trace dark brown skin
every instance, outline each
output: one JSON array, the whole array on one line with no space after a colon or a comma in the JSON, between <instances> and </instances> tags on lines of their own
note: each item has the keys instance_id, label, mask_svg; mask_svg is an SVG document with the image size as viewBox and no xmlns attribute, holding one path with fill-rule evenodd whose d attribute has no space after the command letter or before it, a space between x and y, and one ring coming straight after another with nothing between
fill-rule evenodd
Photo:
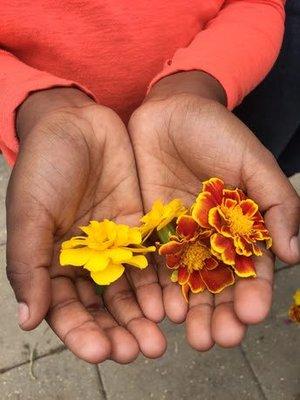
<instances>
[{"instance_id":1,"label":"dark brown skin","mask_svg":"<svg viewBox=\"0 0 300 400\"><path fill-rule=\"evenodd\" d=\"M79 90L60 88L34 93L23 104L18 112L17 127L20 140L20 152L10 180L7 197L8 243L8 275L20 306L21 327L27 331L36 327L45 316L52 329L76 355L90 362L100 362L109 358L121 363L132 361L141 350L147 357L158 357L164 352L166 344L164 337L156 324L166 315L178 324L186 320L188 342L197 350L207 350L215 342L225 347L235 346L243 339L247 325L261 321L268 313L271 302L273 269L274 263L272 255L268 253L257 261L258 280L240 280L236 285L215 296L206 293L192 296L189 306L184 302L177 286L170 282L164 268L155 269L151 266L144 271L132 271L108 288L102 300L95 295L91 281L77 268L63 268L58 265L57 256L61 242L75 233L78 225L86 224L91 219L111 218L127 224L136 224L145 207L147 211L156 198L167 200L178 196L190 204L199 190L201 180L214 176L222 177L226 183L243 187L261 206L266 213L266 221L274 239L274 252L284 261L292 263L300 260L297 233L299 226L299 198L268 151L260 144L251 132L224 107L225 95L219 83L209 75L199 72L188 72L173 75L158 82L129 122L128 132L114 111L96 104Z\"/></svg>"}]
</instances>

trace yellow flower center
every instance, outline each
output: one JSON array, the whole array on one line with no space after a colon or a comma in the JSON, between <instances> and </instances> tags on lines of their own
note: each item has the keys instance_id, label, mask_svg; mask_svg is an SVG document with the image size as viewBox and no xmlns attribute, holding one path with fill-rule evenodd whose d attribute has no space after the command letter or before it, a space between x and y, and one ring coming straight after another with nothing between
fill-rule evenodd
<instances>
[{"instance_id":1,"label":"yellow flower center","mask_svg":"<svg viewBox=\"0 0 300 400\"><path fill-rule=\"evenodd\" d=\"M222 210L224 212L225 216L229 221L229 225L233 233L241 235L245 235L250 233L252 229L253 225L253 221L243 214L242 210L238 205L233 208L226 208Z\"/></svg>"},{"instance_id":2,"label":"yellow flower center","mask_svg":"<svg viewBox=\"0 0 300 400\"><path fill-rule=\"evenodd\" d=\"M194 242L196 243L189 244L186 248L182 257L182 260L184 264L188 269L189 272L192 272L194 270L201 270L204 266L204 262L206 259L211 257L211 254L209 250L203 245L198 242Z\"/></svg>"}]
</instances>

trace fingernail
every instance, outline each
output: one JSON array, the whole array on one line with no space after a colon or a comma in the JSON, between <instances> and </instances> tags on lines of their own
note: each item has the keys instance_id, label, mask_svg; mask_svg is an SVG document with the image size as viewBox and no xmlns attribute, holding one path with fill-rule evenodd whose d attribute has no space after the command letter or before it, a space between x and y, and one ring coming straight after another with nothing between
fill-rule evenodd
<instances>
[{"instance_id":1,"label":"fingernail","mask_svg":"<svg viewBox=\"0 0 300 400\"><path fill-rule=\"evenodd\" d=\"M29 318L29 309L26 303L19 303L18 306L18 315L19 325L22 326Z\"/></svg>"},{"instance_id":2,"label":"fingernail","mask_svg":"<svg viewBox=\"0 0 300 400\"><path fill-rule=\"evenodd\" d=\"M300 248L299 237L297 236L293 236L290 242L290 247L292 252L299 261L300 258Z\"/></svg>"}]
</instances>

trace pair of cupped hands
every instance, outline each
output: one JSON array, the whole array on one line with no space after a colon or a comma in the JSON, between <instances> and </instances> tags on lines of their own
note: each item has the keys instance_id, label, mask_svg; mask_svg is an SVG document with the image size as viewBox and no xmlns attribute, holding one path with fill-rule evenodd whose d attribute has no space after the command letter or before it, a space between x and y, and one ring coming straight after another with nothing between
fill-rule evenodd
<instances>
[{"instance_id":1,"label":"pair of cupped hands","mask_svg":"<svg viewBox=\"0 0 300 400\"><path fill-rule=\"evenodd\" d=\"M299 198L272 156L247 127L225 108L225 95L219 83L203 72L184 72L163 79L154 86L142 105L133 113L127 128L114 111L98 104L77 88L57 88L33 93L20 107L17 117L17 128L20 144L20 151L10 179L7 196L7 272L19 305L19 325L25 330L32 330L45 318L55 333L75 355L91 363L98 363L108 359L121 363L132 362L140 352L151 359L161 356L166 348L166 340L158 324L166 316L174 323L185 323L187 340L192 347L204 352L216 344L225 347L233 347L241 342L249 325L258 323L266 317L271 305L274 257L270 251L256 260L257 279L240 279L235 285L214 296L208 292L192 295L188 305L181 294L180 287L170 281L169 272L159 260L150 259L150 266L142 271L128 269L120 279L106 289L102 297L95 294L93 283L81 268L61 267L58 260L61 243L78 232L78 226L85 225L91 220L110 219L134 226L157 198L166 201L178 197L190 206L200 189L201 181L214 176L222 178L227 184L239 186L260 205L273 240L272 251L286 263L296 263L299 259L298 229L299 225Z\"/></svg>"}]
</instances>

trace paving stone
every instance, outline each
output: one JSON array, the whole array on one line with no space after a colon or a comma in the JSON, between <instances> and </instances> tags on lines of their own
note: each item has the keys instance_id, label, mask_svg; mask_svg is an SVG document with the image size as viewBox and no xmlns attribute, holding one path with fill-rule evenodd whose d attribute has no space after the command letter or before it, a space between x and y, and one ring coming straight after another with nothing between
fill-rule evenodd
<instances>
[{"instance_id":1,"label":"paving stone","mask_svg":"<svg viewBox=\"0 0 300 400\"><path fill-rule=\"evenodd\" d=\"M6 240L6 227L5 206L5 202L6 190L11 170L10 169L5 162L3 158L3 157L0 156L0 243L4 243Z\"/></svg>"},{"instance_id":2,"label":"paving stone","mask_svg":"<svg viewBox=\"0 0 300 400\"><path fill-rule=\"evenodd\" d=\"M292 296L296 289L300 287L300 266L295 266L287 269L276 274L274 302L270 316L264 323L250 328L246 339L243 346L246 356L250 363L258 379L267 398L271 400L296 400L300 399L300 324L287 323L287 312L292 301Z\"/></svg>"},{"instance_id":3,"label":"paving stone","mask_svg":"<svg viewBox=\"0 0 300 400\"><path fill-rule=\"evenodd\" d=\"M0 371L7 368L29 360L31 351L32 352L35 348L37 355L45 354L63 345L62 342L54 335L46 323L42 323L37 329L31 332L24 332L18 327L17 320L17 305L12 291L7 280L5 270L5 246L1 245L0 248L0 291L1 295L0 330Z\"/></svg>"},{"instance_id":4,"label":"paving stone","mask_svg":"<svg viewBox=\"0 0 300 400\"><path fill-rule=\"evenodd\" d=\"M99 381L96 367L79 360L68 351L49 356L36 360L33 365L33 372L36 379L33 378L30 373L30 365L26 364L14 369L0 375L0 386L1 400L96 400L104 400Z\"/></svg>"},{"instance_id":5,"label":"paving stone","mask_svg":"<svg viewBox=\"0 0 300 400\"><path fill-rule=\"evenodd\" d=\"M168 350L164 357L158 360L148 360L140 356L132 365L120 366L111 362L107 362L99 366L108 400L183 400L187 399L200 400L231 400L236 399L243 400L249 399L254 400L263 398L239 349L227 350L216 348L206 353L201 354L194 351L186 344L183 326L175 326L164 322L163 326L168 338Z\"/></svg>"}]
</instances>

